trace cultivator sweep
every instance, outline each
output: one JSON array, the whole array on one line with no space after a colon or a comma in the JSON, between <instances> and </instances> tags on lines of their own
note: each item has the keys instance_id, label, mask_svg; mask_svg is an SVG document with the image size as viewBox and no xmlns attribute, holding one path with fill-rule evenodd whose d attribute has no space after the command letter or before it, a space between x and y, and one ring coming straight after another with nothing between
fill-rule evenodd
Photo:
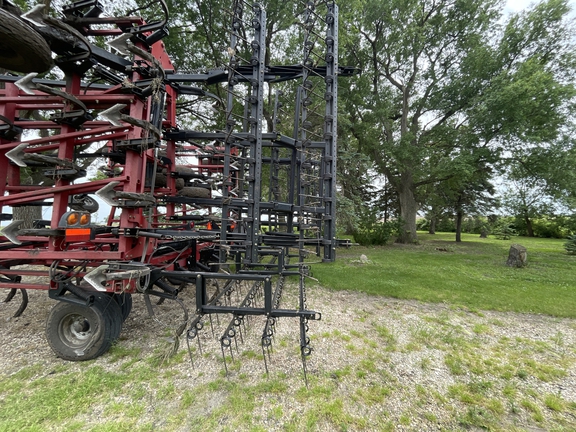
<instances>
[{"instance_id":1,"label":"cultivator sweep","mask_svg":"<svg viewBox=\"0 0 576 432\"><path fill-rule=\"evenodd\" d=\"M332 1L302 1L296 27L302 42L302 58L297 65L279 66L266 64L266 12L260 5L232 0L227 61L217 68L195 73L177 73L161 40L167 33L168 10L163 1L158 2L165 16L146 22L137 16L103 17L104 7L96 0L85 0L63 7L61 20L44 15L40 6L25 14L6 1L0 3L0 66L10 71L0 76L0 170L7 178L0 186L1 220L10 221L0 236L0 288L10 289L6 301L13 300L19 289L22 303L16 314L22 314L27 304L26 290L43 289L57 301L47 320L47 340L57 355L67 360L86 360L102 355L116 338L132 306L131 294L142 293L151 309L150 296L178 301L179 286L195 286L195 314L176 332L200 343L198 332L214 313L232 317L220 338L223 356L241 336L246 317L263 316L262 349L268 354L279 317L296 317L300 323L300 345L303 362L311 352L307 321L319 319L321 314L307 308L305 284L309 255L331 262L335 257L335 205L337 76L353 73L337 65L338 9ZM21 208L50 208L50 219L35 220L31 226L15 216ZM291 309L281 307L286 276L296 278L298 304ZM219 126L210 130L200 126L199 117L213 119ZM37 78L37 73L51 70L47 77L60 73L60 78ZM95 217L110 208L105 222L98 223ZM43 276L48 282L34 282Z\"/></svg>"}]
</instances>

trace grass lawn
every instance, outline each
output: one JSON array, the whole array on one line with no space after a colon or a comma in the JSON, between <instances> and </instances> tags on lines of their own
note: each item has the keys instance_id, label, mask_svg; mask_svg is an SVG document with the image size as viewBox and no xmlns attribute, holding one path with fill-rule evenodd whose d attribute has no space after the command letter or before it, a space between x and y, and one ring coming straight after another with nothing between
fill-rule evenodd
<instances>
[{"instance_id":1,"label":"grass lawn","mask_svg":"<svg viewBox=\"0 0 576 432\"><path fill-rule=\"evenodd\" d=\"M313 265L313 275L322 285L335 290L363 291L370 294L405 299L414 299L426 302L444 302L476 309L538 313L564 317L576 317L576 256L568 255L563 247L564 240L516 237L510 240L482 239L477 235L463 235L461 244L454 241L454 233L438 233L434 235L419 232L419 245L402 245L394 244L381 247L356 247L338 250L336 263ZM518 243L526 247L528 252L528 265L524 268L510 268L505 265L509 248L512 243ZM365 264L359 263L361 254L368 256L369 262Z\"/></svg>"}]
</instances>

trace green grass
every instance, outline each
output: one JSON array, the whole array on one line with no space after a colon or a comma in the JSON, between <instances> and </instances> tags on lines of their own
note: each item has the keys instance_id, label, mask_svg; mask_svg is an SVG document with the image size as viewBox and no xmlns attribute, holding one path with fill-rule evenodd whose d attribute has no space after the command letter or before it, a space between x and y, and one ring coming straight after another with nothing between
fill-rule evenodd
<instances>
[{"instance_id":1,"label":"green grass","mask_svg":"<svg viewBox=\"0 0 576 432\"><path fill-rule=\"evenodd\" d=\"M453 233L441 233L433 235L419 233L419 245L389 245L382 247L355 247L338 250L336 263L313 265L313 275L322 285L335 290L361 291L370 294L403 299L414 299L426 302L444 302L476 310L490 310L539 313L562 317L576 317L576 291L573 286L576 275L576 256L566 254L563 246L564 240L515 237L510 240L480 239L478 235L463 234L463 243L455 243ZM512 243L518 243L526 247L528 252L528 265L524 268L509 268L505 264ZM363 253L370 261L367 265L357 262Z\"/></svg>"},{"instance_id":2,"label":"green grass","mask_svg":"<svg viewBox=\"0 0 576 432\"><path fill-rule=\"evenodd\" d=\"M451 303L456 307L428 308L416 317L405 316L399 311L387 310L388 317L404 322L405 332L400 333L397 321L389 322L370 310L351 304L347 312L356 316L357 327L330 327L330 313L325 321L314 323L312 343L324 338L330 349L313 354L306 387L301 372L285 372L286 361L300 361L295 339L279 334L269 363L270 375L264 375L261 351L248 344L227 360L230 376L225 376L220 352L204 352L197 360L209 362L213 375L197 371L189 363L185 348L169 359L160 358L163 351L127 347L120 343L99 359L80 363L65 363L43 359L11 371L0 371L0 431L126 431L285 430L383 431L432 429L453 430L520 430L516 424L549 430L574 430L576 403L553 390L574 370L576 347L570 334L555 330L543 341L530 335L493 337L490 343L484 342L488 336L495 336L506 323L493 317L476 323L483 309L493 309L545 313L560 316L575 316L575 295L568 288L576 275L572 268L575 257L564 254L561 240L513 239L528 248L529 267L515 270L504 266L510 241L485 240L465 235L463 244L454 244L451 233L432 236L422 235L420 245L341 250L337 263L314 267L314 274L325 286L387 296ZM440 369L452 377L446 389L429 386L417 376L428 377ZM413 374L406 376L400 359L413 356ZM404 402L410 398L412 408L393 411L400 391ZM336 367L322 359L335 355L343 355L345 362ZM532 383L552 383L547 393L538 392ZM361 265L353 261L365 253L372 263Z\"/></svg>"}]
</instances>

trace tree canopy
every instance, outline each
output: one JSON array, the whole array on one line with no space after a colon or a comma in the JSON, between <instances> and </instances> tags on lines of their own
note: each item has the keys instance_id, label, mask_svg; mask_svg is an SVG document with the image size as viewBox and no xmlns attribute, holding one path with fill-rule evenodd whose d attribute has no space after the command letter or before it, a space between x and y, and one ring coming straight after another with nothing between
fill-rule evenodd
<instances>
[{"instance_id":1,"label":"tree canopy","mask_svg":"<svg viewBox=\"0 0 576 432\"><path fill-rule=\"evenodd\" d=\"M363 71L359 78L342 83L342 101L351 117L350 130L358 142L359 150L370 156L376 169L388 178L398 194L401 217L404 223L401 241L410 242L416 240L416 214L424 198L421 194L423 186L469 175L477 164L494 163L501 157L510 139L544 142L555 138L570 118L570 105L574 96L573 78L574 66L572 29L568 18L569 6L566 0L545 1L524 12L508 17L502 15L502 2L491 0L394 0L383 2L376 0L362 0L353 3L344 19L346 58L340 61L358 65Z\"/></svg>"},{"instance_id":2,"label":"tree canopy","mask_svg":"<svg viewBox=\"0 0 576 432\"><path fill-rule=\"evenodd\" d=\"M507 166L520 160L523 168L514 170L516 182L520 172L546 186L547 195L571 205L576 195L576 180L570 172L576 152L573 129L574 81L576 71L574 25L568 0L544 0L519 13L504 15L504 0L350 0L340 4L340 64L360 68L362 74L340 80L339 147L339 184L343 207L349 216L359 207L383 200L373 195L381 194L388 203L392 190L398 201L398 216L403 222L401 242L416 241L416 216L421 208L442 205L457 210L480 208L492 189L488 182L495 173L511 173ZM182 71L204 70L225 65L228 59L227 44L233 0L166 0L170 13L170 33L164 40L176 66ZM267 13L267 54L269 63L290 63L301 57L302 43L297 33L288 31L297 9L306 5L300 1L262 0ZM143 6L142 13L154 16L154 3L146 0L127 0L118 2L105 2L106 7L126 12ZM188 112L198 116L191 121L215 121L209 115L202 119L193 99L182 102L183 122ZM239 55L249 51L248 37L238 45ZM31 0L13 0L26 10L35 2ZM378 188L375 175L385 176L386 188ZM464 208L456 204L464 192L466 197ZM342 218L350 228L354 218ZM63 0L53 0L53 6L60 5Z\"/></svg>"}]
</instances>

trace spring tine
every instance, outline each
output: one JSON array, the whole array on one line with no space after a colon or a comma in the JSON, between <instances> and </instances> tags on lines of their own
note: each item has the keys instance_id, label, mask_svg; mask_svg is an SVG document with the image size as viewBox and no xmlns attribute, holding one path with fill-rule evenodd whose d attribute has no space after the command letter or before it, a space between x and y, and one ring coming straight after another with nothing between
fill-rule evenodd
<instances>
[{"instance_id":1,"label":"spring tine","mask_svg":"<svg viewBox=\"0 0 576 432\"><path fill-rule=\"evenodd\" d=\"M189 355L191 363L193 368L195 368L195 365L193 357L194 357L192 352L190 344L189 339L190 338L186 337L187 348Z\"/></svg>"},{"instance_id":2,"label":"spring tine","mask_svg":"<svg viewBox=\"0 0 576 432\"><path fill-rule=\"evenodd\" d=\"M14 297L17 291L17 289L15 288L11 288L7 296L3 302L5 303L9 303Z\"/></svg>"},{"instance_id":3,"label":"spring tine","mask_svg":"<svg viewBox=\"0 0 576 432\"><path fill-rule=\"evenodd\" d=\"M245 333L248 334L248 330L247 330L248 328L244 319L242 322L242 328ZM242 336L242 331L241 334Z\"/></svg>"},{"instance_id":4,"label":"spring tine","mask_svg":"<svg viewBox=\"0 0 576 432\"><path fill-rule=\"evenodd\" d=\"M268 377L269 373L268 366L266 355L267 348L264 347L264 344L261 344L263 356L264 363L265 367L266 374Z\"/></svg>"},{"instance_id":5,"label":"spring tine","mask_svg":"<svg viewBox=\"0 0 576 432\"><path fill-rule=\"evenodd\" d=\"M225 368L225 374L227 378L228 376L228 371L227 364L224 351L224 347L222 344L221 347L222 356Z\"/></svg>"},{"instance_id":6,"label":"spring tine","mask_svg":"<svg viewBox=\"0 0 576 432\"><path fill-rule=\"evenodd\" d=\"M211 330L212 332L212 336L214 339L215 335L214 328L212 318L212 314L210 314L209 317Z\"/></svg>"},{"instance_id":7,"label":"spring tine","mask_svg":"<svg viewBox=\"0 0 576 432\"><path fill-rule=\"evenodd\" d=\"M307 367L306 357L303 353L301 356L303 372L305 381L306 388L308 388L308 384Z\"/></svg>"},{"instance_id":8,"label":"spring tine","mask_svg":"<svg viewBox=\"0 0 576 432\"><path fill-rule=\"evenodd\" d=\"M232 361L234 361L234 356L232 348L232 345L230 344L229 348ZM237 340L235 339L234 339L235 341ZM236 347L237 349L237 346Z\"/></svg>"},{"instance_id":9,"label":"spring tine","mask_svg":"<svg viewBox=\"0 0 576 432\"><path fill-rule=\"evenodd\" d=\"M200 355L204 354L203 353L202 350L201 341L200 343L200 338L198 335L197 340L197 342Z\"/></svg>"},{"instance_id":10,"label":"spring tine","mask_svg":"<svg viewBox=\"0 0 576 432\"><path fill-rule=\"evenodd\" d=\"M147 309L149 316L150 317L154 317L155 314L153 308L151 300L149 294L144 294L144 298Z\"/></svg>"},{"instance_id":11,"label":"spring tine","mask_svg":"<svg viewBox=\"0 0 576 432\"><path fill-rule=\"evenodd\" d=\"M243 344L244 342L243 337L243 333L242 328L244 324L243 325L243 321L242 323L239 327L238 325L238 333L240 338L240 342Z\"/></svg>"},{"instance_id":12,"label":"spring tine","mask_svg":"<svg viewBox=\"0 0 576 432\"><path fill-rule=\"evenodd\" d=\"M28 295L26 290L24 289L20 289L20 290L22 297L22 301L19 307L15 313L14 313L13 317L16 318L22 315L22 314L27 307L28 303Z\"/></svg>"}]
</instances>

